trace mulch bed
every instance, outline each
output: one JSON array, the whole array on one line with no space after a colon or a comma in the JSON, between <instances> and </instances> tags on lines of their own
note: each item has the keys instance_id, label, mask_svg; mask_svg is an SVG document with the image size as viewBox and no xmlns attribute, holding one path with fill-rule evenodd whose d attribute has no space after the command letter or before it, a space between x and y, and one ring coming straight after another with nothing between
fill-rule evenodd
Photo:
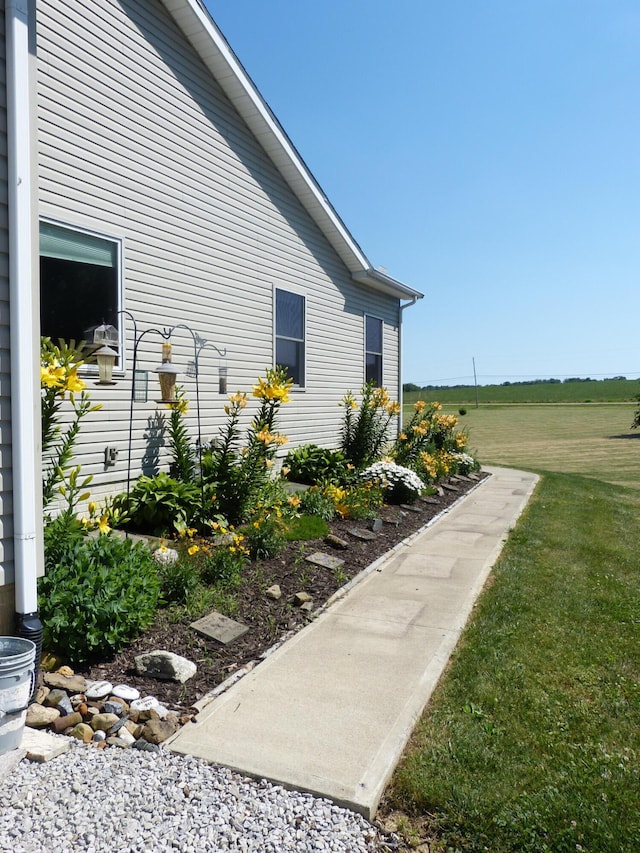
<instances>
[{"instance_id":1,"label":"mulch bed","mask_svg":"<svg viewBox=\"0 0 640 853\"><path fill-rule=\"evenodd\" d=\"M194 617L172 622L168 611L161 610L152 626L119 654L78 672L91 680L106 680L115 685L123 683L136 687L143 696L152 695L171 708L186 709L244 665L259 658L285 635L304 626L313 616L293 606L292 599L297 592L305 591L313 597L314 611L348 581L397 544L415 532L478 484L474 479L456 479L442 485L442 493L416 503L418 512L402 511L393 506L381 514L394 518L394 523L385 523L372 541L359 541L348 531L366 528L366 523L349 520L333 520L329 526L332 534L349 542L348 550L337 550L321 539L289 543L281 554L274 558L248 564L239 587L233 591L239 605L233 619L250 627L246 635L226 646L201 636L189 627ZM184 685L137 676L135 672L135 656L156 649L166 649L197 663L197 674ZM305 558L319 550L346 561L339 572L309 563ZM265 590L274 584L280 585L282 597L278 602L265 596Z\"/></svg>"}]
</instances>

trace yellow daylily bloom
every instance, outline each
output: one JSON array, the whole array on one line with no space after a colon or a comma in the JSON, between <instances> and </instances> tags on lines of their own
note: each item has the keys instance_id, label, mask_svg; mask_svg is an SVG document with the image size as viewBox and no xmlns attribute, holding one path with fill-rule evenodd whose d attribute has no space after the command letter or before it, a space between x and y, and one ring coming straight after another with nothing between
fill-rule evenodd
<instances>
[{"instance_id":1,"label":"yellow daylily bloom","mask_svg":"<svg viewBox=\"0 0 640 853\"><path fill-rule=\"evenodd\" d=\"M98 529L100 533L105 534L109 533L111 529L108 522L106 514L101 516L101 517L98 523Z\"/></svg>"},{"instance_id":2,"label":"yellow daylily bloom","mask_svg":"<svg viewBox=\"0 0 640 853\"><path fill-rule=\"evenodd\" d=\"M268 429L264 428L255 434L256 439L262 442L266 445L272 443L275 439L274 435L270 433Z\"/></svg>"},{"instance_id":3,"label":"yellow daylily bloom","mask_svg":"<svg viewBox=\"0 0 640 853\"><path fill-rule=\"evenodd\" d=\"M228 398L231 404L241 409L245 408L247 404L247 394L243 392L235 392L237 393L228 395ZM225 405L225 410L227 408Z\"/></svg>"},{"instance_id":4,"label":"yellow daylily bloom","mask_svg":"<svg viewBox=\"0 0 640 853\"><path fill-rule=\"evenodd\" d=\"M68 371L66 378L66 387L71 393L82 391L86 387L86 383L78 377L75 369Z\"/></svg>"},{"instance_id":5,"label":"yellow daylily bloom","mask_svg":"<svg viewBox=\"0 0 640 853\"><path fill-rule=\"evenodd\" d=\"M41 385L48 387L63 387L65 376L64 368L60 366L47 365L40 368L40 375Z\"/></svg>"}]
</instances>

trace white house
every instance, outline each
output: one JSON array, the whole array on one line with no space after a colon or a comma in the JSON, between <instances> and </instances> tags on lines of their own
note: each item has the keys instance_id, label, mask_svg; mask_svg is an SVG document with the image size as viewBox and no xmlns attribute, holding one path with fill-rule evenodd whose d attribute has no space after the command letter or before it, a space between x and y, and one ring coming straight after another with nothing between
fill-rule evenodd
<instances>
[{"instance_id":1,"label":"white house","mask_svg":"<svg viewBox=\"0 0 640 853\"><path fill-rule=\"evenodd\" d=\"M221 424L226 391L247 390L273 363L286 364L296 384L292 402L283 410L280 426L294 445L310 441L335 447L341 414L338 403L347 390L358 391L368 377L401 396L400 356L402 311L422 294L372 267L199 0L3 0L2 11L7 83L0 90L3 124L0 238L0 453L1 500L0 633L12 633L15 610L27 636L30 613L37 624L35 580L42 567L38 355L39 334L80 339L103 321L119 327L120 345L113 386L94 385L95 374L86 374L92 398L104 408L84 421L77 456L97 495L122 490L130 463L135 477L143 467L157 406L154 370L160 360L162 332L178 325L171 337L174 362L183 369L186 394L192 397L196 387L187 365L195 353L192 332L209 342L199 354L199 384L202 436L210 438ZM134 321L137 334L139 381L149 380L148 399L134 402L129 441ZM107 447L116 463L104 465Z\"/></svg>"}]
</instances>

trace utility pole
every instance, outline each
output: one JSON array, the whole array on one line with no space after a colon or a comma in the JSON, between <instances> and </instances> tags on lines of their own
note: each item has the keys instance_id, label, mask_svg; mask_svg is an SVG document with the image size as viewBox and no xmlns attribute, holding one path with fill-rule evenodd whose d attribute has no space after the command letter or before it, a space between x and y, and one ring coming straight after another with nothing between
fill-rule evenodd
<instances>
[{"instance_id":1,"label":"utility pole","mask_svg":"<svg viewBox=\"0 0 640 853\"><path fill-rule=\"evenodd\" d=\"M472 357L473 369L474 376L475 398L475 404L476 410L479 406L478 399L478 391L476 371L475 361L475 357Z\"/></svg>"}]
</instances>

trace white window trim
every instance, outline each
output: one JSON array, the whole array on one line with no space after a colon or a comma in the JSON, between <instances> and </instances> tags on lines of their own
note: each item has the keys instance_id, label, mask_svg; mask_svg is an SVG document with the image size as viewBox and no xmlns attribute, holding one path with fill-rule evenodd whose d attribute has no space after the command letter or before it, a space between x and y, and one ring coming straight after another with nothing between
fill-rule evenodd
<instances>
[{"instance_id":1,"label":"white window trim","mask_svg":"<svg viewBox=\"0 0 640 853\"><path fill-rule=\"evenodd\" d=\"M381 325L381 350L380 355L381 359L380 380L380 387L384 386L384 380L385 358L384 354L385 342L385 326L384 319L373 314L365 313L363 316L363 378L366 383L366 361L368 353L374 350L367 350L367 319L370 318L379 321Z\"/></svg>"},{"instance_id":2,"label":"white window trim","mask_svg":"<svg viewBox=\"0 0 640 853\"><path fill-rule=\"evenodd\" d=\"M272 290L272 339L273 345L272 350L272 362L275 367L276 361L277 340L280 336L283 340L300 340L277 335L276 329L277 311L277 302L276 291L278 290L294 294L303 298L303 337L302 341L304 358L302 384L298 385L294 384L291 390L298 392L304 392L307 387L307 309L308 295L303 289L294 285L288 285L274 284Z\"/></svg>"},{"instance_id":3,"label":"white window trim","mask_svg":"<svg viewBox=\"0 0 640 853\"><path fill-rule=\"evenodd\" d=\"M115 244L117 253L117 289L118 315L114 324L118 330L119 357L114 367L114 375L121 377L126 376L126 346L125 319L123 313L125 307L124 302L124 239L119 237L72 223L60 220L47 216L39 216L39 224L44 223L107 241ZM85 364L80 370L80 374L98 375L98 365ZM97 323L101 322L102 318L97 318Z\"/></svg>"}]
</instances>

